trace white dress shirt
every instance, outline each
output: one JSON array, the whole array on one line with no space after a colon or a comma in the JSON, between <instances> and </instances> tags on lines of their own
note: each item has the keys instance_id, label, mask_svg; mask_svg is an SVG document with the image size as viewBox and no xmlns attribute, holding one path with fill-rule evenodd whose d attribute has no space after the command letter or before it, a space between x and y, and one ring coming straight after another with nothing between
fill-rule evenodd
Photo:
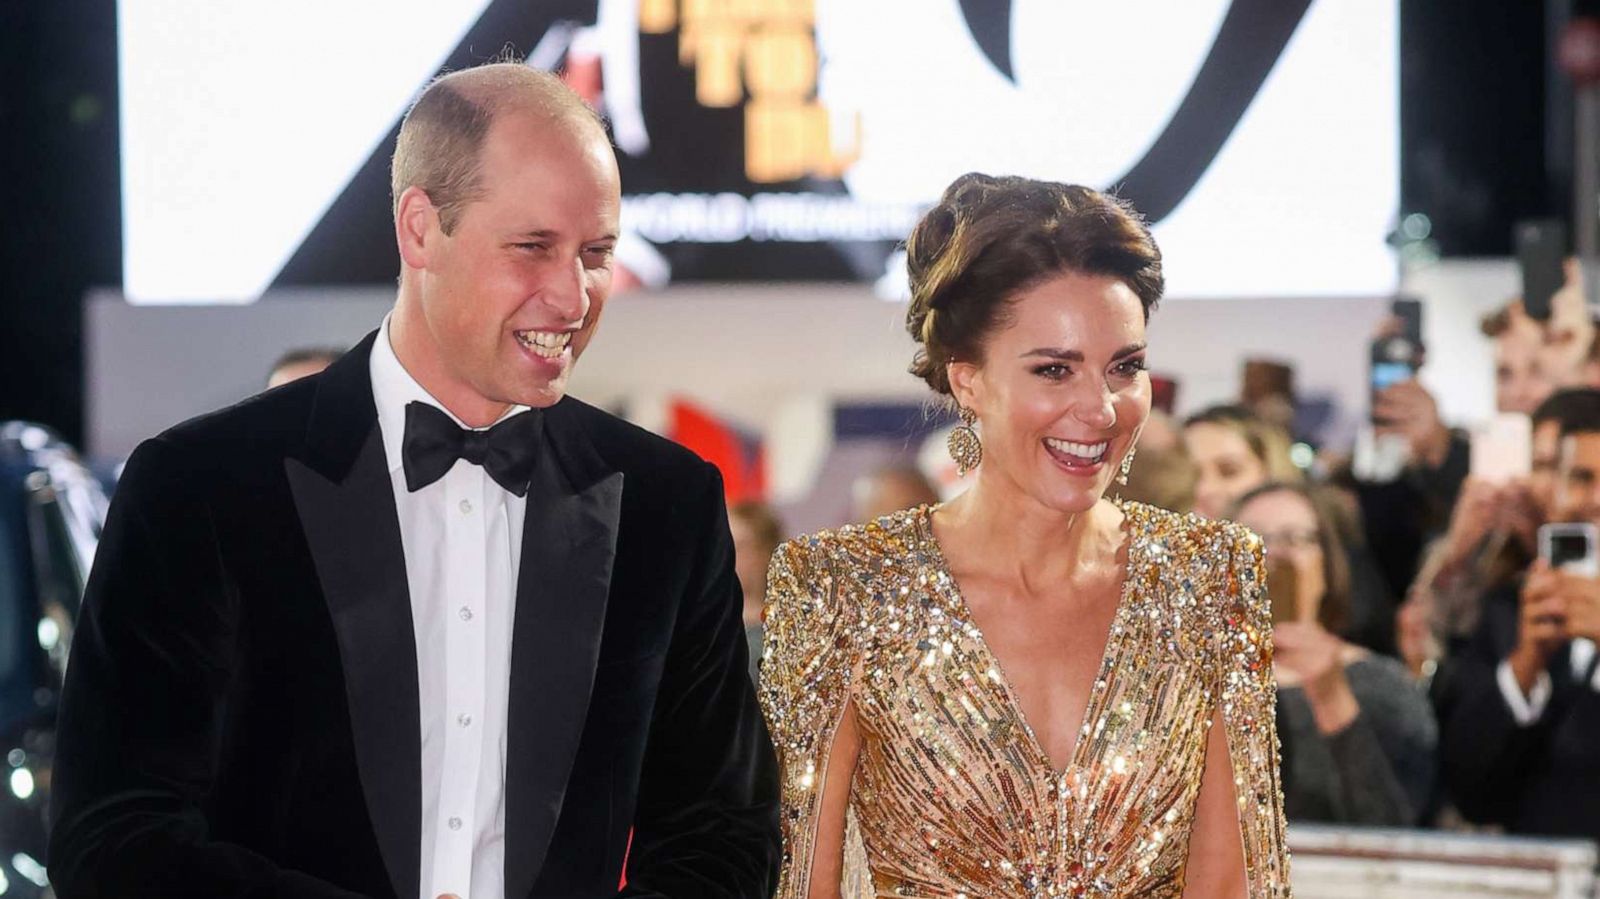
<instances>
[{"instance_id":1,"label":"white dress shirt","mask_svg":"<svg viewBox=\"0 0 1600 899\"><path fill-rule=\"evenodd\" d=\"M1526 696L1522 693L1508 660L1499 665L1496 672L1497 682L1503 697L1518 726L1527 727L1538 722L1550 700L1553 689L1549 673L1541 670L1532 688ZM1596 652L1596 644L1585 638L1574 638L1571 642L1571 665L1574 678L1581 679L1586 674ZM1590 679L1589 688L1600 691L1600 668Z\"/></svg>"},{"instance_id":2,"label":"white dress shirt","mask_svg":"<svg viewBox=\"0 0 1600 899\"><path fill-rule=\"evenodd\" d=\"M453 893L465 899L504 899L505 815L504 794L507 718L512 626L526 500L502 489L481 467L459 459L442 478L412 494L406 486L402 457L406 404L418 400L450 413L410 376L393 351L387 317L371 352L370 371L379 424L398 513L417 649L421 734L421 899ZM507 417L527 407L513 407Z\"/></svg>"}]
</instances>

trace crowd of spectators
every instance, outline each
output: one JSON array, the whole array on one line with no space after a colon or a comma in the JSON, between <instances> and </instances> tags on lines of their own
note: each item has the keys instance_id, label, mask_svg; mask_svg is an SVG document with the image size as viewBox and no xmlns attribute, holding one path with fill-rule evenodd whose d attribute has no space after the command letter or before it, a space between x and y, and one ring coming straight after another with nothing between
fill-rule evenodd
<instances>
[{"instance_id":1,"label":"crowd of spectators","mask_svg":"<svg viewBox=\"0 0 1600 899\"><path fill-rule=\"evenodd\" d=\"M1390 385L1373 396L1374 436L1402 446L1403 462L1393 476L1364 476L1349 459L1299 444L1291 371L1272 365L1247 370L1238 402L1204 409L1182 420L1154 412L1121 497L1207 517L1237 519L1261 536L1266 550L1286 808L1291 822L1480 830L1600 839L1600 687L1600 569L1554 568L1540 556L1539 528L1548 522L1600 522L1600 346L1574 273L1542 322L1512 302L1483 319L1480 330L1493 347L1496 410L1527 416L1531 447L1524 473L1490 479L1473 475L1472 437L1442 421L1435 397L1415 378ZM733 511L753 647L759 645L762 569L782 527L765 506L746 503ZM938 497L914 469L890 469L858 482L853 496L856 521Z\"/></svg>"},{"instance_id":2,"label":"crowd of spectators","mask_svg":"<svg viewBox=\"0 0 1600 899\"><path fill-rule=\"evenodd\" d=\"M1347 460L1295 446L1294 414L1261 380L1235 404L1204 409L1183 421L1181 447L1139 458L1125 496L1242 522L1263 537L1268 562L1286 806L1291 821L1486 830L1526 835L1600 837L1600 673L1600 564L1553 566L1541 553L1540 527L1550 523L1600 523L1600 348L1575 272L1545 320L1532 319L1516 301L1483 319L1481 332L1493 345L1497 413L1526 416L1530 450L1518 475L1477 476L1472 435L1445 425L1434 397L1416 377L1377 391L1370 411L1376 438L1398 441L1405 461L1393 477L1367 477Z\"/></svg>"}]
</instances>

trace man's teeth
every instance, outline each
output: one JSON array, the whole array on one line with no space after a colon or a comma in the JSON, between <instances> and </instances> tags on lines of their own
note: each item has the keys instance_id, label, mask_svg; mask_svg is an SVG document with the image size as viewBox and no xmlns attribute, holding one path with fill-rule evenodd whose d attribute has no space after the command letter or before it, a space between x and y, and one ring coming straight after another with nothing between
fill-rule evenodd
<instances>
[{"instance_id":1,"label":"man's teeth","mask_svg":"<svg viewBox=\"0 0 1600 899\"><path fill-rule=\"evenodd\" d=\"M555 358L560 356L565 350L572 336L572 331L549 332L545 331L517 331L513 333L521 343L539 355L548 358Z\"/></svg>"},{"instance_id":2,"label":"man's teeth","mask_svg":"<svg viewBox=\"0 0 1600 899\"><path fill-rule=\"evenodd\" d=\"M1052 438L1046 438L1047 445L1056 451L1077 457L1089 462L1099 461L1103 456L1109 445L1107 441L1091 444L1078 443Z\"/></svg>"}]
</instances>

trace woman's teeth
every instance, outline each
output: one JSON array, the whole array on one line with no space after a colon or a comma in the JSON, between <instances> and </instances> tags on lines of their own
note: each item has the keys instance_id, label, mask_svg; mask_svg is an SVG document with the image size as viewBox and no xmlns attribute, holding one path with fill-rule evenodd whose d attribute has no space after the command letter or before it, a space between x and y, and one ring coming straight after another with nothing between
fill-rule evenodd
<instances>
[{"instance_id":1,"label":"woman's teeth","mask_svg":"<svg viewBox=\"0 0 1600 899\"><path fill-rule=\"evenodd\" d=\"M1099 462L1103 457L1109 445L1107 441L1090 444L1077 443L1053 438L1046 438L1045 441L1048 446L1057 452L1075 457L1087 463Z\"/></svg>"},{"instance_id":2,"label":"woman's teeth","mask_svg":"<svg viewBox=\"0 0 1600 899\"><path fill-rule=\"evenodd\" d=\"M525 346L544 358L556 358L562 355L569 343L573 332L569 331L550 332L544 331L515 331L514 336Z\"/></svg>"}]
</instances>

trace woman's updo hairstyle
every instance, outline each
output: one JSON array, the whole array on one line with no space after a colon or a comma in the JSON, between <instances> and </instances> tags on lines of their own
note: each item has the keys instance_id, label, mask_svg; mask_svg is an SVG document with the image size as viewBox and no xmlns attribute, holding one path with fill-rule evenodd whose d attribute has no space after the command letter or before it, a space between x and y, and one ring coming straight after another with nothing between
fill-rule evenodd
<instances>
[{"instance_id":1,"label":"woman's updo hairstyle","mask_svg":"<svg viewBox=\"0 0 1600 899\"><path fill-rule=\"evenodd\" d=\"M971 172L956 179L914 228L906 244L911 297L906 328L920 345L910 370L939 394L951 394L946 368L951 361L978 361L983 339L1003 322L1007 305L1018 293L1055 274L1066 272L1118 278L1140 298L1146 320L1164 291L1161 254L1141 216L1124 201L1083 186Z\"/></svg>"}]
</instances>

